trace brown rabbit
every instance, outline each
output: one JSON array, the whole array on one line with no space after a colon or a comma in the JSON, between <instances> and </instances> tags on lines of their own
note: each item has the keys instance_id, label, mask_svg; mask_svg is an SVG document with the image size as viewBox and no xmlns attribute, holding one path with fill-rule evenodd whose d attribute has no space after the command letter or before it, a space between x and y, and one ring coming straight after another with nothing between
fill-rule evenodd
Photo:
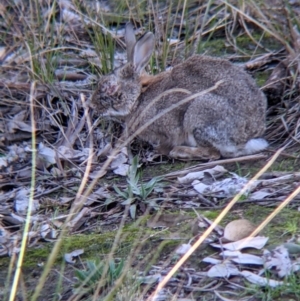
<instances>
[{"instance_id":1,"label":"brown rabbit","mask_svg":"<svg viewBox=\"0 0 300 301\"><path fill-rule=\"evenodd\" d=\"M221 155L225 157L233 157L252 154L265 149L268 145L267 141L261 137L265 130L265 119L267 102L264 94L260 91L255 82L245 71L226 60L209 56L197 55L191 57L171 70L164 72L152 77L142 75L142 71L148 63L154 49L154 36L151 32L147 33L136 42L133 27L129 22L126 26L125 38L127 49L128 63L109 74L101 78L91 101L92 107L102 115L124 121L130 134L135 131L164 111L188 96L187 92L194 94L213 87L219 80L223 81L216 88L181 105L163 115L147 127L139 134L140 138L150 143L162 154L177 158L187 159L205 158L216 159Z\"/></svg>"}]
</instances>

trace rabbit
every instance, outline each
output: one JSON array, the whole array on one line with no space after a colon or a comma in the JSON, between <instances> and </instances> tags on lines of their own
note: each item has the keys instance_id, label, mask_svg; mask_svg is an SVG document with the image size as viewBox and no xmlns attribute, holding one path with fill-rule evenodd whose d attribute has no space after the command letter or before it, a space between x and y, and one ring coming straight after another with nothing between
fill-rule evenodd
<instances>
[{"instance_id":1,"label":"rabbit","mask_svg":"<svg viewBox=\"0 0 300 301\"><path fill-rule=\"evenodd\" d=\"M172 70L163 72L155 76L145 75L144 70L149 61L154 50L155 42L153 33L147 32L137 42L136 40L132 23L127 23L125 30L125 40L127 51L127 63L101 78L91 99L91 105L99 114L112 119L117 119L125 123L127 133L131 134L186 97L213 87L217 82L221 80L218 86L214 89L180 105L160 117L138 134L139 138L151 144L156 149L158 153L179 159L217 159L221 157L229 158L253 154L264 150L268 145L267 141L261 137L264 133L267 103L267 99L258 87L252 77L239 67L224 59L202 55L195 55L175 66Z\"/></svg>"}]
</instances>

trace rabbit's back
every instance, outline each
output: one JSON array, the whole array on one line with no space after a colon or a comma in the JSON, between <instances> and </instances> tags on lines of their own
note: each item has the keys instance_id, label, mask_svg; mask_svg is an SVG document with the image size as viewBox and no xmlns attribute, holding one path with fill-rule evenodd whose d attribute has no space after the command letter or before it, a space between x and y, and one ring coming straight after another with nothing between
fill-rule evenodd
<instances>
[{"instance_id":1,"label":"rabbit's back","mask_svg":"<svg viewBox=\"0 0 300 301\"><path fill-rule=\"evenodd\" d=\"M192 146L212 144L219 149L221 145L244 145L249 139L261 136L265 129L265 114L267 102L265 97L249 74L226 60L205 56L196 55L176 66L157 81L152 83L140 97L135 111L140 121L138 127L186 97L187 94L177 92L162 97L146 110L147 105L165 91L176 88L188 89L191 93L196 93L212 87L220 80L224 81L218 88L179 107L164 115L147 128L142 135L144 139L155 145L156 143L167 151L177 145L188 145Z\"/></svg>"},{"instance_id":2,"label":"rabbit's back","mask_svg":"<svg viewBox=\"0 0 300 301\"><path fill-rule=\"evenodd\" d=\"M226 82L212 93L223 95L224 97L233 98L240 94L241 94L250 99L255 96L261 97L264 95L260 92L254 79L239 66L235 65L228 61L223 59L208 56L196 55L191 57L181 64L174 67L171 73L172 80L182 87L188 88L193 92L201 91L211 87L220 80L224 80Z\"/></svg>"}]
</instances>

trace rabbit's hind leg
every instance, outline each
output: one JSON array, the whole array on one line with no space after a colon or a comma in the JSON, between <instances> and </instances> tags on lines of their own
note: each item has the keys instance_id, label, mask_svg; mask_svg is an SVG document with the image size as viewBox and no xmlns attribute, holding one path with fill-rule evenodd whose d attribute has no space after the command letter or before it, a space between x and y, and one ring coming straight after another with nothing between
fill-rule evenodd
<instances>
[{"instance_id":1,"label":"rabbit's hind leg","mask_svg":"<svg viewBox=\"0 0 300 301\"><path fill-rule=\"evenodd\" d=\"M180 146L176 146L170 151L169 156L170 156L176 159L187 160L216 160L220 158L220 152L214 148L212 147L198 147Z\"/></svg>"}]
</instances>

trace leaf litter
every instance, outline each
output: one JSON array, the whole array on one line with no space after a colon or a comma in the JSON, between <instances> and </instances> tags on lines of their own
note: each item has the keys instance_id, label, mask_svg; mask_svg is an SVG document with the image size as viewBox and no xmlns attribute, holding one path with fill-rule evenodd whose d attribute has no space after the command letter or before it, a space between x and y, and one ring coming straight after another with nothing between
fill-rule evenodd
<instances>
[{"instance_id":1,"label":"leaf litter","mask_svg":"<svg viewBox=\"0 0 300 301\"><path fill-rule=\"evenodd\" d=\"M55 240L65 216L61 213L54 219L47 214L45 208L50 200L64 210L70 207L82 178L89 152L89 134L79 97L79 90L88 98L96 79L94 75L82 71L81 65L102 66L103 58L92 48L90 43L85 41L78 46L78 36L94 23L91 19L79 14L74 4L69 1L59 1L60 18L55 25L57 29L64 30L59 34L65 37L67 42L76 44L80 53L71 54L69 62L73 62L72 67L61 60L54 73L55 81L48 86L38 82L35 97L40 104L35 108L38 140L37 153L37 174L38 184L35 190L32 213L34 222L29 235L33 239L51 241ZM1 98L3 102L1 109L0 140L0 147L4 149L4 156L0 157L1 182L0 186L1 212L1 245L2 255L11 255L18 250L19 242L21 237L20 232L12 232L22 227L29 201L29 192L31 172L30 168L33 151L29 142L33 133L28 106L31 76L26 70L30 55L25 47L1 47L0 58L2 66L6 68L6 74L1 74ZM220 206L221 202L226 201L239 191L248 182L247 178L226 171L223 166L210 162L187 176L188 180L180 180L165 187L158 193L153 189L153 195L159 199L156 203L161 205L164 198L164 205L170 208L212 208ZM102 209L113 202L115 207L104 212L106 219L102 223L119 223L124 208L118 204L119 199L111 185L99 184L87 198L83 208L68 225L71 232L81 229L86 222L102 213L93 206L98 206ZM296 27L289 26L293 44L293 48L286 46L286 59L275 68L263 89L267 93L281 95L284 86L288 85L290 96L299 89L299 33ZM283 175L272 174L270 179L256 181L246 193L243 202L258 203L262 205L271 205L283 199L300 180L299 173L288 172ZM278 113L271 117L267 133L269 140L284 145L291 141L291 146L297 145L299 136L297 121L299 117L299 103L296 98L287 105L277 104ZM113 140L98 126L92 133L95 151L90 179L100 170L105 159L109 156L113 146ZM112 178L114 173L127 177L131 164L126 153L122 153L115 158L108 171L103 171L102 176L107 175ZM281 60L282 50L271 54L258 56L246 65L247 69L260 68ZM280 266L281 261L289 265L286 256L279 257L287 251L273 252L268 258L271 267L279 272L292 270L284 265ZM101 30L104 35L110 34L121 47L124 31L102 26ZM125 61L125 54L117 49L114 61L116 67ZM205 228L208 224L202 220L196 220L195 236L201 227ZM244 270L240 274L250 281L256 278L254 274ZM67 196L52 196L58 189L68 191ZM183 42L175 35L170 41L177 47ZM95 11L110 11L103 2ZM14 71L14 65L25 67L19 73ZM150 152L149 158L143 158L146 163L156 157ZM241 255L235 255L235 260L248 261ZM20 101L17 105L6 101L12 98ZM238 239L226 233L224 237L230 240ZM51 10L46 10L45 18L49 18ZM227 275L225 269L233 264L224 265L223 273ZM261 283L274 283L260 278ZM136 34L142 33L142 27ZM214 235L221 235L216 230ZM256 244L252 241L251 249ZM186 274L192 273L185 269ZM1 6L4 13L6 8ZM135 217L136 212L131 211Z\"/></svg>"}]
</instances>

